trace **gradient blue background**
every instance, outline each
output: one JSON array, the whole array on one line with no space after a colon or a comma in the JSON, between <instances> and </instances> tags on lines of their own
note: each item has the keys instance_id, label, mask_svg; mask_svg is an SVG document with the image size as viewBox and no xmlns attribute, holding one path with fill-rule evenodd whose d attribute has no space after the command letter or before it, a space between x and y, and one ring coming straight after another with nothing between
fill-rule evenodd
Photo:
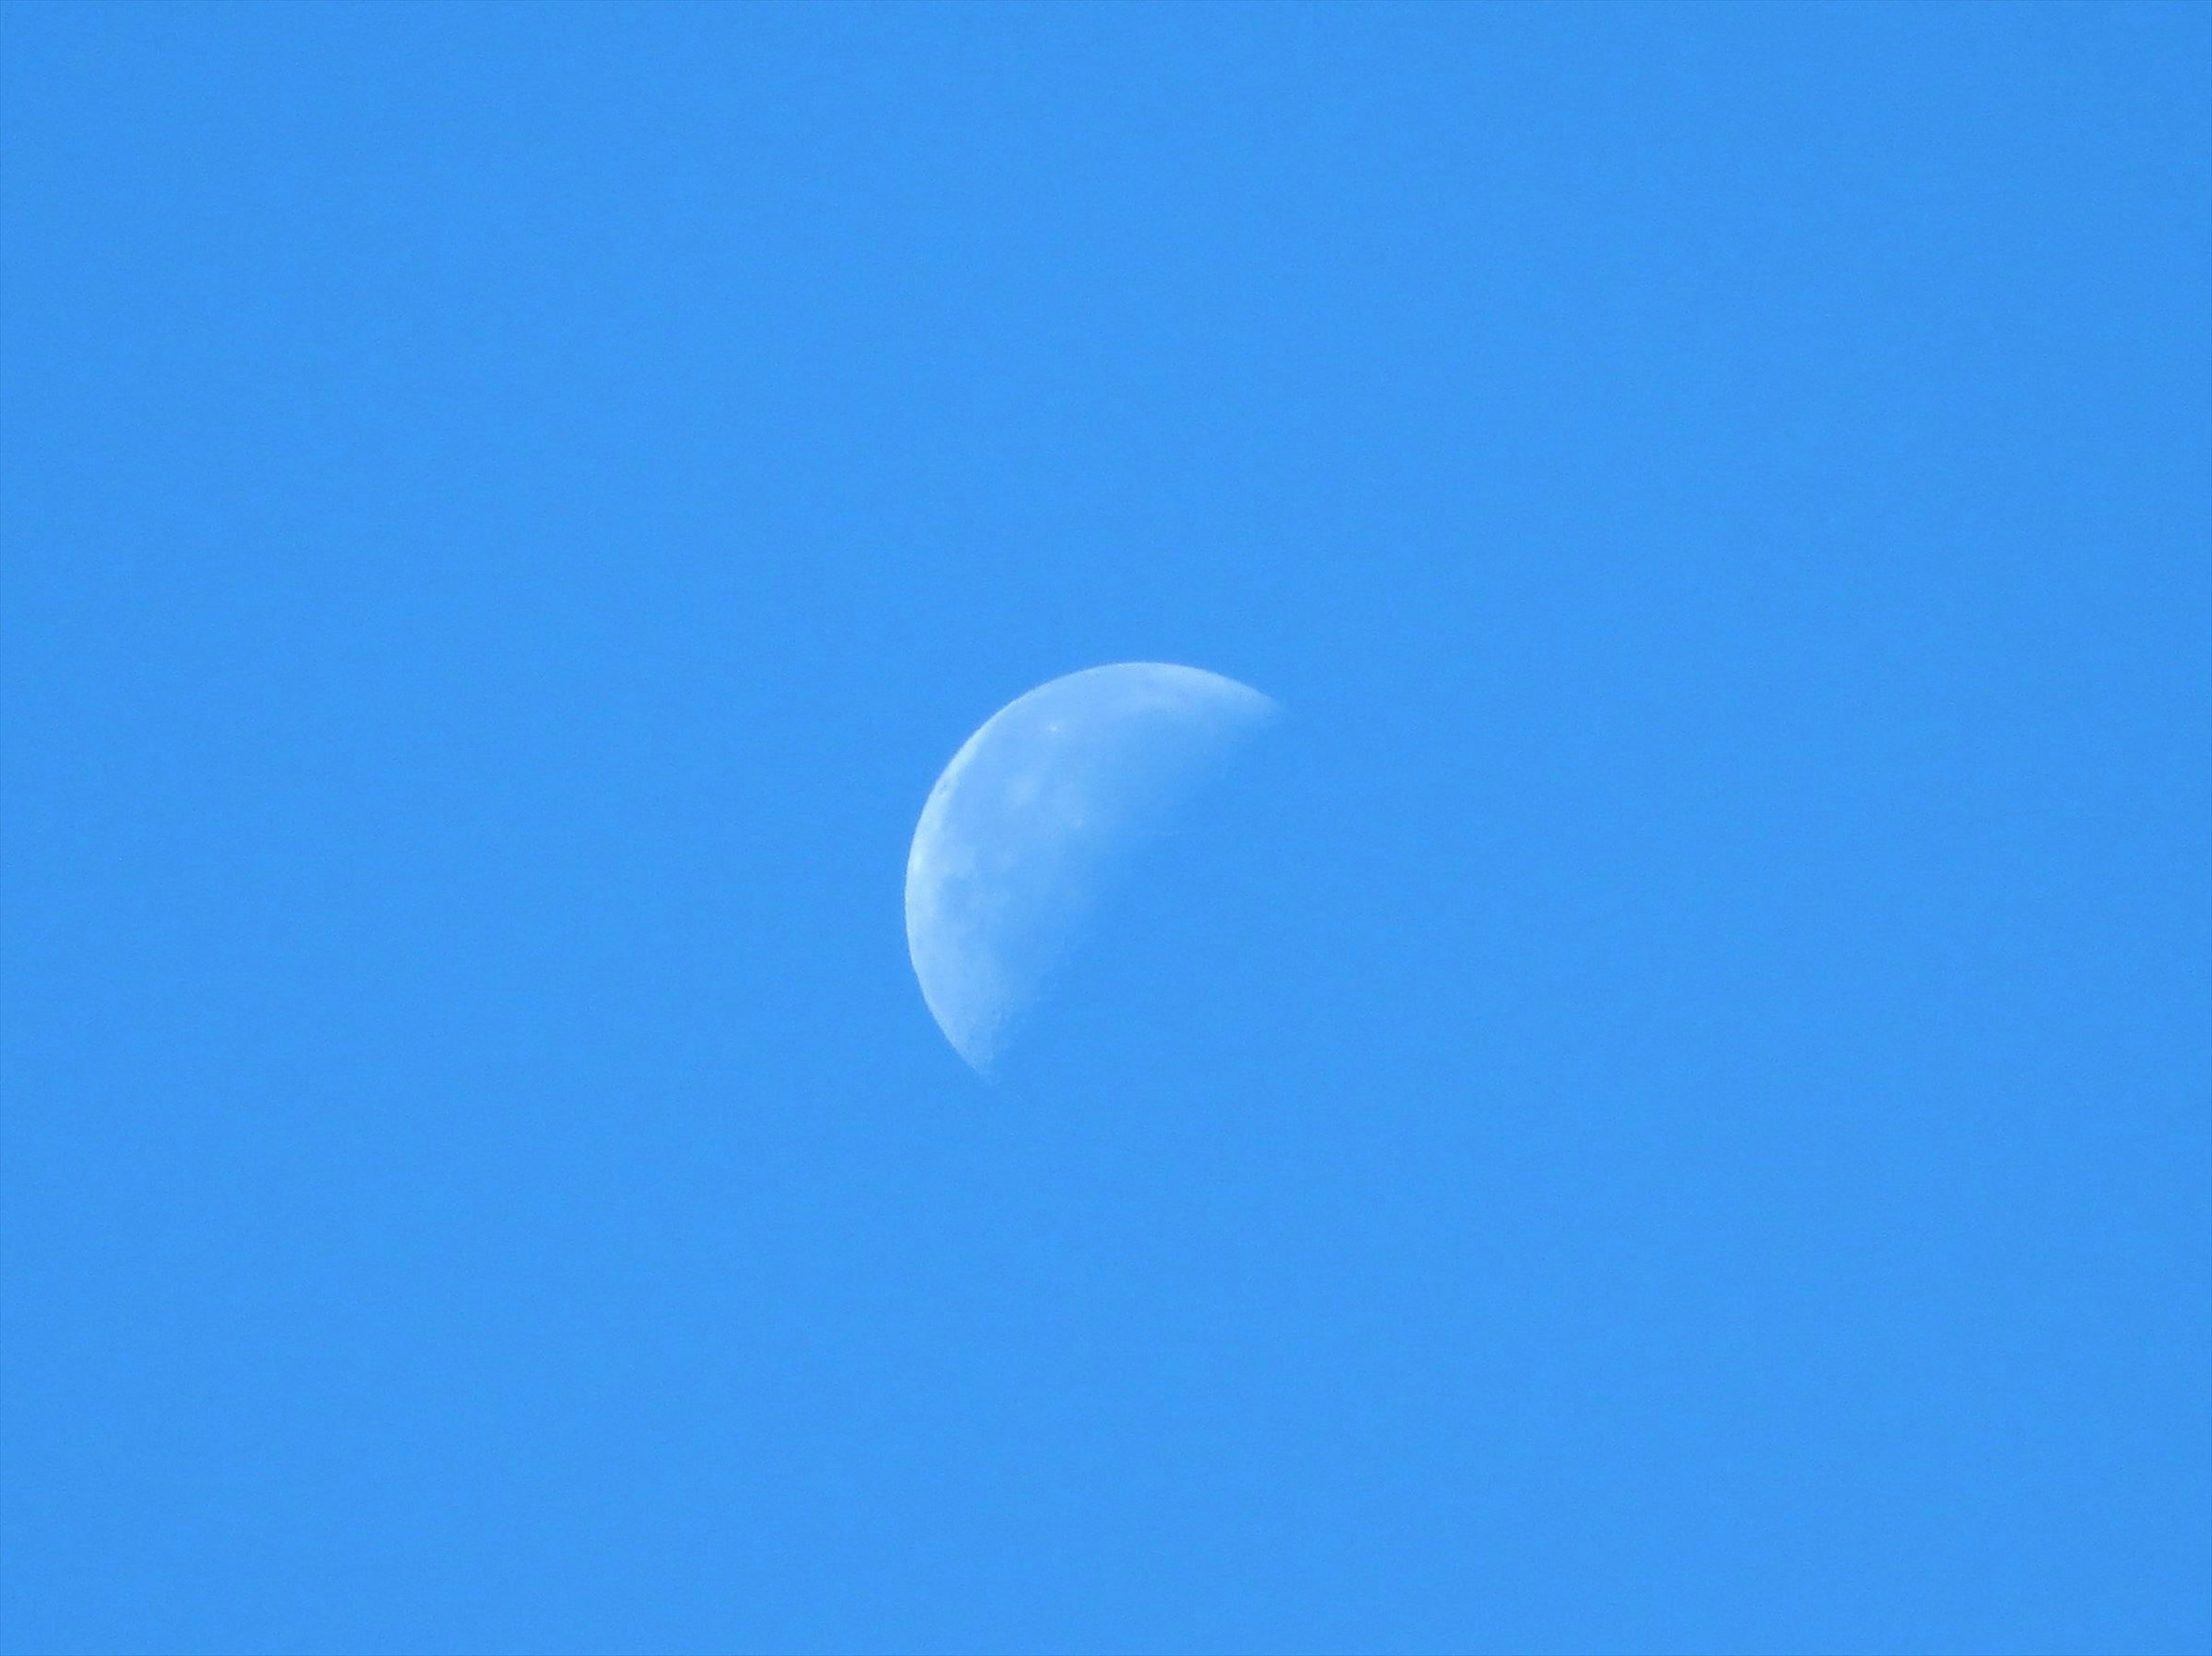
<instances>
[{"instance_id":1,"label":"gradient blue background","mask_svg":"<svg viewBox=\"0 0 2212 1656\"><path fill-rule=\"evenodd\" d=\"M2203 7L586 7L9 4L4 10L5 1193L3 1647L7 1652L2179 1652L2212 1647L2212 12ZM1273 740L1109 915L1017 1074L981 1087L931 1026L905 962L898 893L908 834L938 767L997 705L1060 671L1132 657L1182 660L1250 681L1290 710Z\"/></svg>"}]
</instances>

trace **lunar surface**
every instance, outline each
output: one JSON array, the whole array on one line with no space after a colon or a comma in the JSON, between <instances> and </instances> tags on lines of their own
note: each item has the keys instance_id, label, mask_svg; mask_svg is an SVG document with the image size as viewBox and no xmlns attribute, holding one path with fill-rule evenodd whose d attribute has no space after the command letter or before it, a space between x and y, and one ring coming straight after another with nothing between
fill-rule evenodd
<instances>
[{"instance_id":1,"label":"lunar surface","mask_svg":"<svg viewBox=\"0 0 2212 1656\"><path fill-rule=\"evenodd\" d=\"M910 848L904 889L909 954L926 1002L951 1044L976 1071L988 1077L1028 1010L1077 938L1103 887L1125 857L1165 827L1190 792L1277 712L1272 700L1241 682L1188 666L1137 662L1091 669L1054 680L1010 702L967 739L937 781L923 810Z\"/></svg>"}]
</instances>

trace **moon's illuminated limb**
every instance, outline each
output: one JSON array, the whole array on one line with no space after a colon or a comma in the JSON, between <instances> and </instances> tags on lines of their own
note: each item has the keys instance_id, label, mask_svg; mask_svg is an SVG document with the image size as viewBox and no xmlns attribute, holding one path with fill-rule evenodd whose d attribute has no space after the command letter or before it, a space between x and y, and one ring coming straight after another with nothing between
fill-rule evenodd
<instances>
[{"instance_id":1,"label":"moon's illuminated limb","mask_svg":"<svg viewBox=\"0 0 2212 1656\"><path fill-rule=\"evenodd\" d=\"M908 859L904 909L910 956L927 1004L952 1046L978 1072L988 1073L1018 1019L1077 932L1102 874L1119 853L1143 839L1216 761L1274 713L1276 705L1257 690L1213 673L1169 664L1131 663L1091 669L1054 680L1010 702L966 741L937 781L922 811Z\"/></svg>"}]
</instances>

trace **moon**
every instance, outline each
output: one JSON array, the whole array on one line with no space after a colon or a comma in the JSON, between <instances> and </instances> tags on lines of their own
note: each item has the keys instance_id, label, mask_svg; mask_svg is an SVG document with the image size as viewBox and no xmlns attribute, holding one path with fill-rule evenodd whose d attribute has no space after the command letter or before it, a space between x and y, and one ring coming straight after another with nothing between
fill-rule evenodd
<instances>
[{"instance_id":1,"label":"moon","mask_svg":"<svg viewBox=\"0 0 2212 1656\"><path fill-rule=\"evenodd\" d=\"M988 1077L1019 1022L1078 936L1103 884L1126 854L1158 834L1194 787L1279 711L1272 699L1232 679L1188 666L1146 662L1096 667L1054 679L1011 701L968 737L933 785L908 850L904 898L908 952L926 1003L951 1045L979 1073Z\"/></svg>"}]
</instances>

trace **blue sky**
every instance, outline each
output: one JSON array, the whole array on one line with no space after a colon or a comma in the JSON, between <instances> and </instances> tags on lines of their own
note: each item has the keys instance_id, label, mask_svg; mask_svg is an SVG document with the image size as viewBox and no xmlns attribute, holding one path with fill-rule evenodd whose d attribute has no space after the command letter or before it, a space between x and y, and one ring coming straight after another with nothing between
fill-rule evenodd
<instances>
[{"instance_id":1,"label":"blue sky","mask_svg":"<svg viewBox=\"0 0 2212 1656\"><path fill-rule=\"evenodd\" d=\"M10 1653L2195 1651L2212 1647L2212 13L2203 7L123 6L10 3L0 15L5 701L0 1647ZM906 962L899 895L908 834L938 769L994 708L1058 673L1128 658L1188 662L1258 686L1286 709L1263 749L1121 894L1004 1086L981 1086L935 1030Z\"/></svg>"}]
</instances>

